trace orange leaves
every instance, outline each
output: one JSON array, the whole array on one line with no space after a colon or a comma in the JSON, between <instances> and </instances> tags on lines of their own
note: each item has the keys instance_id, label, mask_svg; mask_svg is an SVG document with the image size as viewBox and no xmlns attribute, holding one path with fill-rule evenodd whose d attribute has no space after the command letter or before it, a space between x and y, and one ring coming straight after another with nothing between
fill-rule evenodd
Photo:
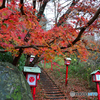
<instances>
[{"instance_id":1,"label":"orange leaves","mask_svg":"<svg viewBox=\"0 0 100 100\"><path fill-rule=\"evenodd\" d=\"M56 55L62 55L66 52L70 54L71 54L75 51L75 53L78 53L79 57L80 58L86 60L88 53L88 52L85 47L86 44L87 46L87 42L78 41L77 44L69 48L67 48L68 44L72 44L72 43L77 37L80 31L77 30L73 27L77 26L81 27L82 26L87 26L87 20L89 18L85 18L89 15L85 16L86 11L90 12L92 16L95 10L95 9L90 6L84 4L87 2L83 3L81 2L77 4L74 8L75 10L71 12L68 16L69 17L68 19L72 21L68 22L65 22L64 25L58 27L55 25L51 30L47 31L43 30L42 27L43 26L40 26L36 16L33 12L39 13L35 11L37 10L32 10L32 6L30 7L26 4L23 8L26 15L21 15L20 12L16 8L18 5L16 7L15 4L14 0L13 0L12 4L14 5L12 6L10 5L9 7L10 9L5 8L1 10L0 11L0 46L4 47L5 48L9 51L15 54L16 53L17 55L17 50L14 49L14 46L21 46L23 45L32 47L33 45L37 47L39 49L33 48L28 48L24 50L24 53L36 55L37 53L41 54L48 60L53 59L53 56ZM97 23L100 21L97 21L92 25L85 31L86 35L88 33L86 32L93 33L94 29L94 26L97 27ZM90 47L95 50L95 46L91 45ZM61 47L65 47L67 49L62 50ZM19 4L19 9L22 5L20 4ZM61 22L64 20L65 21L62 17ZM58 5L58 9L60 7L60 5ZM66 17L67 14L66 13L64 17ZM98 30L99 28L99 23L98 25ZM80 12L82 12L81 14L80 16ZM75 50L76 48L77 50L76 52ZM88 9L86 8L91 7ZM9 49L7 48L12 47ZM57 10L61 11L60 10L60 9ZM27 39L27 41L24 40ZM59 16L58 17L60 20ZM92 10L93 8L93 12ZM45 21L44 19L43 21ZM92 33L91 35L93 35Z\"/></svg>"},{"instance_id":2,"label":"orange leaves","mask_svg":"<svg viewBox=\"0 0 100 100\"><path fill-rule=\"evenodd\" d=\"M76 50L75 53L77 54L78 58L79 58L83 61L86 61L88 59L89 53L89 52L85 46L82 41L79 41L77 44L72 47L72 50L76 49L74 50Z\"/></svg>"},{"instance_id":3,"label":"orange leaves","mask_svg":"<svg viewBox=\"0 0 100 100\"><path fill-rule=\"evenodd\" d=\"M13 12L7 8L4 8L0 10L0 17L3 19L5 19Z\"/></svg>"},{"instance_id":4,"label":"orange leaves","mask_svg":"<svg viewBox=\"0 0 100 100\"><path fill-rule=\"evenodd\" d=\"M23 7L21 6L23 5L19 3L19 8Z\"/></svg>"},{"instance_id":5,"label":"orange leaves","mask_svg":"<svg viewBox=\"0 0 100 100\"><path fill-rule=\"evenodd\" d=\"M2 4L2 0L0 0L0 7Z\"/></svg>"},{"instance_id":6,"label":"orange leaves","mask_svg":"<svg viewBox=\"0 0 100 100\"><path fill-rule=\"evenodd\" d=\"M13 70L15 69L8 67L10 66L5 66L8 68L12 70Z\"/></svg>"},{"instance_id":7,"label":"orange leaves","mask_svg":"<svg viewBox=\"0 0 100 100\"><path fill-rule=\"evenodd\" d=\"M54 56L50 51L51 50L47 51L43 54L43 56L46 60L46 61L50 62L52 60L50 59L54 59L55 54Z\"/></svg>"}]
</instances>

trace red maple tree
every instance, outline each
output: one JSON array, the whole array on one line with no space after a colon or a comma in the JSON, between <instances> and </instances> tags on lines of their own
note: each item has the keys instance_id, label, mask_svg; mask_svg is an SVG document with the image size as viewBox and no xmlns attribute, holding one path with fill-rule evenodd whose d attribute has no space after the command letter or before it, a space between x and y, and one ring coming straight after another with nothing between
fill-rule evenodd
<instances>
[{"instance_id":1,"label":"red maple tree","mask_svg":"<svg viewBox=\"0 0 100 100\"><path fill-rule=\"evenodd\" d=\"M47 31L41 28L43 27L39 24L39 23L46 7L48 2L50 2L50 0L33 0L33 5L31 6L27 4L26 6L24 0L7 0L8 4L6 4L6 0L0 0L0 46L4 48L4 50L12 52L13 55L15 55L13 62L14 65L17 65L17 63L23 52L24 53L28 55L35 55L35 59L33 61L30 66L32 66L44 58L47 60L54 59L52 58L56 55L61 55L64 57L69 54L76 53L78 54L78 57L85 61L89 53L88 49L90 50L98 50L98 46L93 41L91 42L86 40L82 38L84 35L88 35L92 36L94 33L94 31L97 35L100 31L100 17L99 19L100 13L100 8L99 6L100 2L95 0L82 0L84 1L76 0L72 0L71 4L63 15L57 18L55 18L55 24L53 28ZM57 6L60 7L56 10L60 13L62 11L63 7L61 9L61 3ZM38 12L36 9L36 2L40 3L39 10ZM91 45L92 42L93 45L93 42L95 46ZM88 48L87 47L88 44Z\"/></svg>"}]
</instances>

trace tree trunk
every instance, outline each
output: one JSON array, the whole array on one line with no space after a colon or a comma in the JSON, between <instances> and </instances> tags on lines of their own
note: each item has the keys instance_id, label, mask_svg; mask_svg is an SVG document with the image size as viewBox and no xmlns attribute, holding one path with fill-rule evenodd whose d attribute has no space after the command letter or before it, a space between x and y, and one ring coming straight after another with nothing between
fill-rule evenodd
<instances>
[{"instance_id":1,"label":"tree trunk","mask_svg":"<svg viewBox=\"0 0 100 100\"><path fill-rule=\"evenodd\" d=\"M5 8L5 4L6 0L3 0L2 7L1 5L0 9Z\"/></svg>"},{"instance_id":2,"label":"tree trunk","mask_svg":"<svg viewBox=\"0 0 100 100\"><path fill-rule=\"evenodd\" d=\"M30 55L27 55L25 66L29 66L30 59Z\"/></svg>"},{"instance_id":3,"label":"tree trunk","mask_svg":"<svg viewBox=\"0 0 100 100\"><path fill-rule=\"evenodd\" d=\"M19 60L23 52L23 49L21 48L19 49L19 53L18 57L14 57L16 58L14 59L12 64L16 66L17 66Z\"/></svg>"},{"instance_id":4,"label":"tree trunk","mask_svg":"<svg viewBox=\"0 0 100 100\"><path fill-rule=\"evenodd\" d=\"M23 8L24 5L23 0L20 0L21 8L20 8L22 15L25 15Z\"/></svg>"}]
</instances>

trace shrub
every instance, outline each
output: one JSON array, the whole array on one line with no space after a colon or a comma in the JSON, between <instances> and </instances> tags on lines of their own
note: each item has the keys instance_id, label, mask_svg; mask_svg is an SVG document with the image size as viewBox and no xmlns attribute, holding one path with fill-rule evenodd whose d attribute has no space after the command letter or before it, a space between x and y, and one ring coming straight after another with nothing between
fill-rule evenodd
<instances>
[{"instance_id":1,"label":"shrub","mask_svg":"<svg viewBox=\"0 0 100 100\"><path fill-rule=\"evenodd\" d=\"M23 53L18 62L18 67L20 71L22 71L24 67L26 59L25 53L24 55Z\"/></svg>"},{"instance_id":2,"label":"shrub","mask_svg":"<svg viewBox=\"0 0 100 100\"><path fill-rule=\"evenodd\" d=\"M3 62L7 62L12 63L13 62L13 58L11 53L9 52L5 52L7 53L0 53L0 61Z\"/></svg>"},{"instance_id":3,"label":"shrub","mask_svg":"<svg viewBox=\"0 0 100 100\"><path fill-rule=\"evenodd\" d=\"M12 53L11 52L8 52L4 53L0 53L0 62L7 62L12 63L13 61ZM18 65L19 70L22 71L25 64L25 62L26 58L24 54L23 53L19 60Z\"/></svg>"}]
</instances>

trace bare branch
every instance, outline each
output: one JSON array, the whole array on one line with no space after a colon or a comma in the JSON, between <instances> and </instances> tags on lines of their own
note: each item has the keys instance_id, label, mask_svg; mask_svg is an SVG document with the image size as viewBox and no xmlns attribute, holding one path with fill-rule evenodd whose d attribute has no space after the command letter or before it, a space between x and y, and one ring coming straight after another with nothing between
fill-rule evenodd
<instances>
[{"instance_id":1,"label":"bare branch","mask_svg":"<svg viewBox=\"0 0 100 100\"><path fill-rule=\"evenodd\" d=\"M36 7L36 0L33 0L33 9L37 8Z\"/></svg>"},{"instance_id":2,"label":"bare branch","mask_svg":"<svg viewBox=\"0 0 100 100\"><path fill-rule=\"evenodd\" d=\"M0 53L4 53L8 51L7 50L1 49L0 48Z\"/></svg>"},{"instance_id":3,"label":"bare branch","mask_svg":"<svg viewBox=\"0 0 100 100\"><path fill-rule=\"evenodd\" d=\"M41 17L42 16L44 11L47 4L50 0L44 0L42 6L41 6L37 15L38 21L40 21Z\"/></svg>"},{"instance_id":4,"label":"bare branch","mask_svg":"<svg viewBox=\"0 0 100 100\"><path fill-rule=\"evenodd\" d=\"M22 46L15 46L15 49L24 48L22 49L27 48L36 48L34 49L39 50L37 46L33 45L26 46L24 45ZM39 46L42 47L44 46Z\"/></svg>"},{"instance_id":5,"label":"bare branch","mask_svg":"<svg viewBox=\"0 0 100 100\"><path fill-rule=\"evenodd\" d=\"M70 7L65 13L65 14L62 15L59 20L57 24L57 26L63 25L61 24L66 21L68 17L68 16L71 12L72 11L72 7L76 5L77 4L79 0L73 0L73 1Z\"/></svg>"},{"instance_id":6,"label":"bare branch","mask_svg":"<svg viewBox=\"0 0 100 100\"><path fill-rule=\"evenodd\" d=\"M22 15L25 15L23 8L24 4L23 0L20 0L21 8L20 8Z\"/></svg>"},{"instance_id":7,"label":"bare branch","mask_svg":"<svg viewBox=\"0 0 100 100\"><path fill-rule=\"evenodd\" d=\"M2 6L0 8L1 9L5 8L5 4L6 0L3 0Z\"/></svg>"},{"instance_id":8,"label":"bare branch","mask_svg":"<svg viewBox=\"0 0 100 100\"><path fill-rule=\"evenodd\" d=\"M77 42L80 40L83 33L86 29L87 28L97 19L100 13L100 8L99 8L93 17L88 21L87 26L82 27L77 37L72 43L67 45L67 47L67 48L73 46L75 43L76 45L76 41ZM66 47L61 47L61 49L65 49Z\"/></svg>"},{"instance_id":9,"label":"bare branch","mask_svg":"<svg viewBox=\"0 0 100 100\"><path fill-rule=\"evenodd\" d=\"M79 28L75 28L76 30L80 30L84 27L77 27Z\"/></svg>"}]
</instances>

